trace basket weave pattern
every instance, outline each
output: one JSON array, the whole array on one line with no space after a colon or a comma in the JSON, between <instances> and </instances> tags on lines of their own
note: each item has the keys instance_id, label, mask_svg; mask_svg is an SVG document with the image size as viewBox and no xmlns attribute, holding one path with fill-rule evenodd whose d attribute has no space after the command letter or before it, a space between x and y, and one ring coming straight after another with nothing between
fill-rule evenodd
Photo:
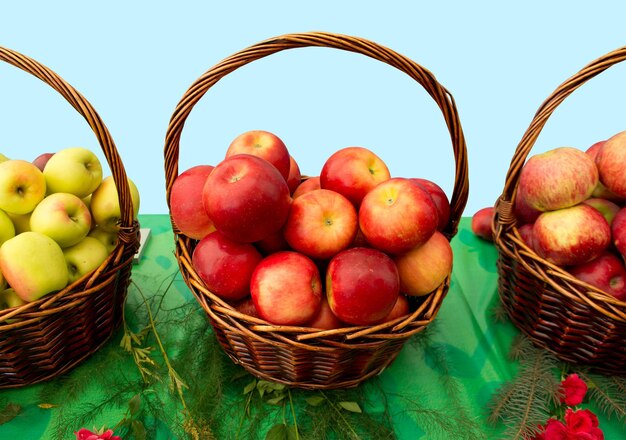
<instances>
[{"instance_id":1,"label":"basket weave pattern","mask_svg":"<svg viewBox=\"0 0 626 440\"><path fill-rule=\"evenodd\" d=\"M516 150L506 177L505 187L496 205L496 214L493 221L494 240L499 253L498 269L499 273L499 296L510 318L535 344L548 350L564 361L588 366L597 371L612 374L626 374L626 304L596 288L575 278L563 269L552 264L539 256L528 247L521 238L517 229L518 223L513 209L516 191L522 167L547 120L561 102L587 81L614 65L626 59L626 47L611 52L589 64L558 87L539 108Z\"/></svg>"},{"instance_id":2,"label":"basket weave pattern","mask_svg":"<svg viewBox=\"0 0 626 440\"><path fill-rule=\"evenodd\" d=\"M0 310L0 389L20 387L50 379L64 373L98 350L110 337L121 322L123 306L130 279L133 257L139 245L139 225L133 218L132 202L124 168L113 141L101 118L82 95L50 69L34 60L10 49L0 47L0 59L40 79L61 94L88 123L96 136L108 162L117 187L121 210L121 227L116 248L95 272L86 275L60 291L19 307Z\"/></svg>"},{"instance_id":3,"label":"basket weave pattern","mask_svg":"<svg viewBox=\"0 0 626 440\"><path fill-rule=\"evenodd\" d=\"M260 319L242 314L208 290L193 268L190 257L197 242L180 233L172 221L175 234L176 253L183 278L207 314L219 342L229 357L257 377L296 387L314 389L344 388L354 386L379 373L394 360L409 337L423 330L435 317L449 288L449 278L430 294L413 303L410 315L377 326L344 328L324 331L303 327L276 326ZM203 95L224 76L253 61L283 50L313 46L338 49L362 54L390 65L405 73L422 85L441 110L451 138L455 161L455 183L451 200L451 217L443 233L450 239L456 234L458 223L467 200L468 186L466 147L454 100L448 91L439 84L431 73L406 57L370 41L345 35L316 32L284 35L258 43L227 58L207 71L187 90L173 113L167 132L164 151L167 201L169 207L171 188L178 174L179 142L186 118Z\"/></svg>"}]
</instances>

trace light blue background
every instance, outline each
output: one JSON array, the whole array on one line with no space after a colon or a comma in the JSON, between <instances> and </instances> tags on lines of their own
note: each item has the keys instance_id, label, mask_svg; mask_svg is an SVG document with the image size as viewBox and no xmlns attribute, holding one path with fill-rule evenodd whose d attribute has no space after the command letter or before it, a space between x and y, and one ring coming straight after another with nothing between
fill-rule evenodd
<instances>
[{"instance_id":1,"label":"light blue background","mask_svg":"<svg viewBox=\"0 0 626 440\"><path fill-rule=\"evenodd\" d=\"M139 188L142 198L141 213L166 213L163 155L164 137L171 113L187 88L197 77L228 55L267 38L285 33L321 30L364 37L402 53L433 72L455 98L468 145L470 176L470 195L464 215L469 216L482 207L492 205L501 192L514 150L538 106L559 84L595 58L626 44L625 7L618 2L386 2L325 0L313 2L284 1L264 2L109 2L10 2L2 6L0 18L0 45L22 52L55 70L91 102L111 131L129 174ZM282 137L304 173L315 176L331 152L351 144L369 147L385 160L394 176L420 176L436 181L450 196L453 182L453 157L447 130L437 107L417 83L390 67L360 55L335 50L306 48L279 53L238 70L212 88L191 113L182 136L180 169L221 161L230 140L243 131L259 128L272 131ZM77 145L100 150L86 122L53 89L4 62L0 66L0 151L10 157L31 160L41 153ZM625 128L626 66L618 65L586 84L557 109L539 138L533 153L564 145L584 148Z\"/></svg>"}]
</instances>

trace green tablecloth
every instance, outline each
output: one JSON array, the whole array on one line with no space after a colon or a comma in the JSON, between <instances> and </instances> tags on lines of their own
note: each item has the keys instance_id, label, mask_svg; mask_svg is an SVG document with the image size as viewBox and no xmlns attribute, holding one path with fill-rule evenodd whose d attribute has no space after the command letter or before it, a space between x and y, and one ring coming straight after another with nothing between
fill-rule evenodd
<instances>
[{"instance_id":1,"label":"green tablecloth","mask_svg":"<svg viewBox=\"0 0 626 440\"><path fill-rule=\"evenodd\" d=\"M470 218L463 218L459 232L452 242L454 253L454 266L451 288L435 321L429 331L428 344L407 344L393 364L375 380L385 394L395 435L400 439L452 438L447 435L430 430L419 423L419 418L403 411L410 400L419 401L420 405L435 410L457 409L474 421L485 438L499 438L502 426L491 426L486 421L486 406L496 388L516 375L517 365L506 358L517 331L509 322L495 322L491 311L498 302L497 291L496 252L493 246L475 237L470 230ZM133 280L146 297L168 286L165 304L176 305L191 302L199 308L177 271L178 267L173 254L173 239L168 215L141 215L140 220L142 227L151 229L151 236L140 263L133 267ZM63 408L68 402L42 402L42 391L57 384L57 396L63 396L64 381L56 378L51 384L37 385L17 390L0 391L0 404L15 403L23 408L16 417L0 426L0 439L52 439ZM102 351L110 354L94 356L68 374L70 378L77 375L112 371L125 378L135 366L132 362L120 362L118 357L127 354L118 349L122 335L121 329ZM87 426L114 426L125 414L126 408L123 403L100 408L97 419ZM609 421L596 409L606 439L626 439L626 430L614 419ZM70 404L75 410L98 401L98 394L106 393L105 389L94 389L76 397ZM167 426L160 426L157 438L175 438ZM233 420L239 420L243 411L243 407L231 409ZM132 287L129 291L129 302L138 300L138 289ZM168 347L171 359L176 360L176 347ZM238 394L241 390L230 388L225 393ZM216 343L211 340L197 340L199 344ZM364 411L382 411L376 405ZM176 399L176 395L166 395L163 399ZM436 353L444 353L442 364ZM70 431L79 429L82 425L74 425ZM235 438L234 432L224 438Z\"/></svg>"}]
</instances>

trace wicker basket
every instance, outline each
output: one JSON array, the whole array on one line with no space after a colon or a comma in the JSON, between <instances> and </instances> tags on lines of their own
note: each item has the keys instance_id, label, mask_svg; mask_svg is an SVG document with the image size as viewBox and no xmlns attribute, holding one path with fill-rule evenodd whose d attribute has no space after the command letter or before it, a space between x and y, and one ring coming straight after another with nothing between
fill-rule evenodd
<instances>
[{"instance_id":1,"label":"wicker basket","mask_svg":"<svg viewBox=\"0 0 626 440\"><path fill-rule=\"evenodd\" d=\"M180 233L172 221L175 234L176 253L183 278L207 314L220 344L231 359L259 378L295 387L313 389L350 388L379 373L393 361L409 337L423 330L435 317L449 288L449 277L433 292L412 305L411 314L382 325L367 327L354 327L323 331L302 327L277 326L238 312L206 288L191 264L191 258L196 242ZM441 109L451 137L456 165L455 183L451 200L451 218L444 232L449 240L456 234L458 222L467 201L468 189L466 145L454 101L448 91L439 84L431 73L406 57L370 41L349 36L326 33L305 33L284 35L261 42L227 58L206 72L187 90L174 112L166 135L165 150L166 187L168 206L172 184L177 176L180 137L186 119L194 106L209 88L230 72L253 61L283 50L312 46L339 49L359 53L388 64L404 72L424 87Z\"/></svg>"},{"instance_id":2,"label":"wicker basket","mask_svg":"<svg viewBox=\"0 0 626 440\"><path fill-rule=\"evenodd\" d=\"M513 207L521 170L532 147L549 117L562 101L584 83L615 64L626 59L626 47L614 51L592 62L559 86L540 107L516 149L507 174L503 192L496 204L496 213L493 220L494 241L498 251L499 296L510 318L535 344L548 350L564 361L590 367L596 371L611 374L624 374L626 370L626 303L619 301L598 289L575 278L563 269L552 264L540 257L527 246L520 237L517 227L518 223Z\"/></svg>"},{"instance_id":3,"label":"wicker basket","mask_svg":"<svg viewBox=\"0 0 626 440\"><path fill-rule=\"evenodd\" d=\"M132 202L124 168L113 141L105 125L87 100L54 72L34 60L14 51L0 47L0 59L29 73L51 86L67 100L86 120L95 134L111 169L114 180L117 185L122 216L117 246L102 265L94 272L83 277L62 290L25 305L0 311L0 389L21 387L53 378L67 371L85 359L101 347L109 338L121 322L123 306L130 278L133 257L139 245L139 225L133 218Z\"/></svg>"}]
</instances>

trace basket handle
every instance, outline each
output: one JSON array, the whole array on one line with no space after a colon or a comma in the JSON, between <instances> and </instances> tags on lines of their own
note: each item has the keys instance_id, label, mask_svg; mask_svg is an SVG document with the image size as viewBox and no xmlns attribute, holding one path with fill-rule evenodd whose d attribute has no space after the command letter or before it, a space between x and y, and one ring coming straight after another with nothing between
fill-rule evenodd
<instances>
[{"instance_id":1,"label":"basket handle","mask_svg":"<svg viewBox=\"0 0 626 440\"><path fill-rule=\"evenodd\" d=\"M513 199L519 180L522 168L530 151L547 121L554 111L568 96L585 83L592 78L618 63L626 60L626 46L615 50L593 61L560 85L543 103L537 111L530 125L524 134L516 150L507 173L503 192L496 204L497 223L508 229L514 225L516 220L513 213Z\"/></svg>"},{"instance_id":2,"label":"basket handle","mask_svg":"<svg viewBox=\"0 0 626 440\"><path fill-rule=\"evenodd\" d=\"M0 59L26 72L31 74L50 86L65 98L88 123L95 135L103 151L110 168L117 188L121 214L121 224L118 239L125 243L133 243L136 239L136 232L137 226L134 222L132 201L126 173L121 159L109 132L98 114L87 100L69 84L49 68L30 58L16 51L0 46Z\"/></svg>"},{"instance_id":3,"label":"basket handle","mask_svg":"<svg viewBox=\"0 0 626 440\"><path fill-rule=\"evenodd\" d=\"M170 207L170 195L172 186L178 174L179 142L186 119L196 103L200 100L205 93L223 77L237 69L253 61L284 50L312 46L339 49L363 54L392 66L405 73L422 85L441 110L449 131L453 147L456 167L455 172L455 182L451 199L451 211L450 220L444 232L449 239L456 234L459 222L467 201L468 191L468 167L465 141L454 100L451 94L437 82L433 74L409 59L385 47L364 39L345 35L321 32L308 32L310 33L287 34L263 41L226 58L199 77L184 94L174 111L167 130L164 149L166 182L166 196L168 207Z\"/></svg>"}]
</instances>

